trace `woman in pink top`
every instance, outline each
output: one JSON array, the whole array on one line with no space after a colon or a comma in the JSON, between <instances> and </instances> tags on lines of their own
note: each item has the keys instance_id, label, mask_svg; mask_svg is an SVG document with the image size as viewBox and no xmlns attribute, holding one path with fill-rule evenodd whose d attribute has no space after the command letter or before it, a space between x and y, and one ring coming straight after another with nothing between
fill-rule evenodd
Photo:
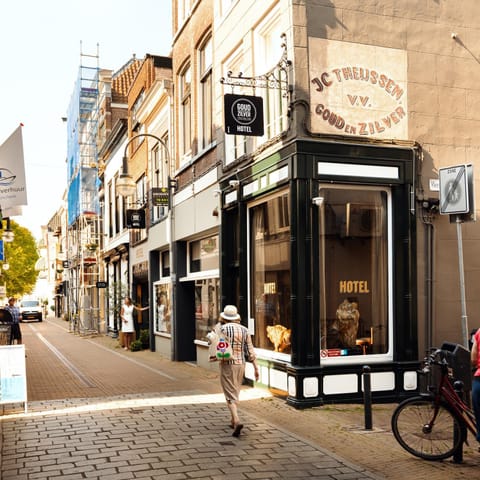
<instances>
[{"instance_id":1,"label":"woman in pink top","mask_svg":"<svg viewBox=\"0 0 480 480\"><path fill-rule=\"evenodd\" d=\"M473 337L473 341L471 353L471 359L472 365L475 369L474 374L472 385L472 397L473 409L475 413L477 426L477 441L480 441L480 329L476 331Z\"/></svg>"}]
</instances>

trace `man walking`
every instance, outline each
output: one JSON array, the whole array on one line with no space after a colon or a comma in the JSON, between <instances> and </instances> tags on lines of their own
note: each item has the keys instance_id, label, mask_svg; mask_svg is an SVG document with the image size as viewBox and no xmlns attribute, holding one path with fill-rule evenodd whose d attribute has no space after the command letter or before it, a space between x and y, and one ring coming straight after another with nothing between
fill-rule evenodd
<instances>
[{"instance_id":1,"label":"man walking","mask_svg":"<svg viewBox=\"0 0 480 480\"><path fill-rule=\"evenodd\" d=\"M16 339L16 344L22 344L22 336L19 322L20 318L20 313L19 309L16 305L16 300L13 296L8 299L8 303L5 308L11 315L12 319L11 334L11 343L12 345Z\"/></svg>"}]
</instances>

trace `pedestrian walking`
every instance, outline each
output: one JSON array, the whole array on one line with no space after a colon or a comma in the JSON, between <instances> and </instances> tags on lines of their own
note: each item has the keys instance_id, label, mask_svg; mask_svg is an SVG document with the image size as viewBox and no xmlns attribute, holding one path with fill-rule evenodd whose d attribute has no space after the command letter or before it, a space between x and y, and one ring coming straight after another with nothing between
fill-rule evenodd
<instances>
[{"instance_id":1,"label":"pedestrian walking","mask_svg":"<svg viewBox=\"0 0 480 480\"><path fill-rule=\"evenodd\" d=\"M148 306L144 307L138 307L133 304L131 298L127 296L124 300L121 310L120 315L122 322L122 330L124 337L124 349L129 351L135 330L133 315L133 310L141 311L145 310L149 308Z\"/></svg>"},{"instance_id":2,"label":"pedestrian walking","mask_svg":"<svg viewBox=\"0 0 480 480\"><path fill-rule=\"evenodd\" d=\"M220 360L220 381L231 416L231 420L230 425L233 430L232 436L237 437L240 435L243 425L240 421L237 407L239 400L239 395L244 376L245 370L246 360L251 361L254 367L255 380L258 381L259 377L259 370L251 337L246 327L240 324L241 317L238 313L237 308L233 305L226 305L222 313L220 313L221 331L230 341L233 353L232 358L227 360Z\"/></svg>"},{"instance_id":3,"label":"pedestrian walking","mask_svg":"<svg viewBox=\"0 0 480 480\"><path fill-rule=\"evenodd\" d=\"M478 329L473 336L473 340L471 352L471 362L474 369L474 375L472 385L472 401L474 413L475 413L477 429L477 436L476 440L480 442L480 329Z\"/></svg>"},{"instance_id":4,"label":"pedestrian walking","mask_svg":"<svg viewBox=\"0 0 480 480\"><path fill-rule=\"evenodd\" d=\"M16 304L16 298L10 297L7 304L5 308L11 315L12 319L11 332L11 345L15 342L18 344L22 344L22 336L20 326L20 311Z\"/></svg>"}]
</instances>

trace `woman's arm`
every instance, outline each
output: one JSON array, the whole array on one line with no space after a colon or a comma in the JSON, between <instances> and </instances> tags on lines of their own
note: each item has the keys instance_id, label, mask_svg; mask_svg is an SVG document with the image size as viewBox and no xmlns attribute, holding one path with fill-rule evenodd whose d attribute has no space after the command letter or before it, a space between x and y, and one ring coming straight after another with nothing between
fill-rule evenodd
<instances>
[{"instance_id":1,"label":"woman's arm","mask_svg":"<svg viewBox=\"0 0 480 480\"><path fill-rule=\"evenodd\" d=\"M134 308L138 311L143 311L150 308L149 307L148 305L144 307L138 307L134 305Z\"/></svg>"},{"instance_id":2,"label":"woman's arm","mask_svg":"<svg viewBox=\"0 0 480 480\"><path fill-rule=\"evenodd\" d=\"M474 368L478 368L478 364L477 366L478 360L478 345L477 334L475 334L471 352L471 363Z\"/></svg>"}]
</instances>

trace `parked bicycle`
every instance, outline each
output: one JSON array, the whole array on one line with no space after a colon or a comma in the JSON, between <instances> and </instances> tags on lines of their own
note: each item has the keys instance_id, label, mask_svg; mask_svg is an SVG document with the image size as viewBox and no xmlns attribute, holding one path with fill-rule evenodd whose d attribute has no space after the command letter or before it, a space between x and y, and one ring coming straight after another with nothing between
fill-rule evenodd
<instances>
[{"instance_id":1,"label":"parked bicycle","mask_svg":"<svg viewBox=\"0 0 480 480\"><path fill-rule=\"evenodd\" d=\"M426 460L441 460L453 456L463 445L467 440L468 430L476 438L477 431L474 413L467 403L461 397L463 382L454 380L446 358L446 352L440 349L435 349L425 358L423 368L419 373L424 379L426 387L424 392L417 396L407 399L399 404L392 415L391 423L392 431L396 439L403 448L413 455Z\"/></svg>"}]
</instances>

